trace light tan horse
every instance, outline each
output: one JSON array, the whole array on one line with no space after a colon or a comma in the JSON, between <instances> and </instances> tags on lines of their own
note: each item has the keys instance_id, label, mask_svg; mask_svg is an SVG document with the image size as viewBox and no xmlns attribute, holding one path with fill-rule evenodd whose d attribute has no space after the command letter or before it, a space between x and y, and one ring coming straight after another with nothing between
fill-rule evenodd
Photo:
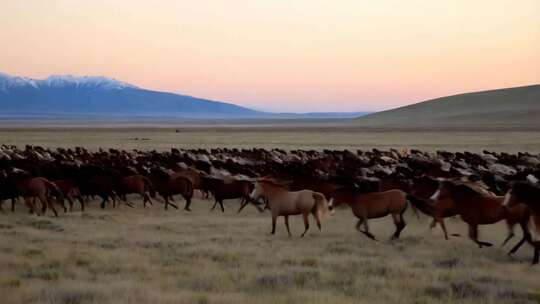
<instances>
[{"instance_id":1,"label":"light tan horse","mask_svg":"<svg viewBox=\"0 0 540 304\"><path fill-rule=\"evenodd\" d=\"M260 179L256 181L253 191L250 196L253 201L257 201L262 198L266 200L271 211L272 215L272 229L271 233L275 235L276 222L278 216L283 216L285 220L285 224L289 237L291 234L289 224L289 216L302 214L304 222L305 230L301 235L303 238L309 228L309 219L308 219L310 212L314 217L318 227L321 231L321 220L323 215L328 209L328 204L323 194L311 190L289 191L285 185L279 184L272 180L266 179Z\"/></svg>"},{"instance_id":2,"label":"light tan horse","mask_svg":"<svg viewBox=\"0 0 540 304\"><path fill-rule=\"evenodd\" d=\"M337 190L333 193L329 204L331 209L345 203L351 207L353 213L358 219L356 229L364 234L371 239L376 240L375 236L369 232L368 219L384 217L388 215L392 216L396 229L391 239L399 238L401 231L405 228L406 224L404 220L403 215L408 205L407 200L407 194L400 190L390 190L382 192L373 192L365 193L354 187L345 187ZM360 230L363 224L365 230Z\"/></svg>"}]
</instances>

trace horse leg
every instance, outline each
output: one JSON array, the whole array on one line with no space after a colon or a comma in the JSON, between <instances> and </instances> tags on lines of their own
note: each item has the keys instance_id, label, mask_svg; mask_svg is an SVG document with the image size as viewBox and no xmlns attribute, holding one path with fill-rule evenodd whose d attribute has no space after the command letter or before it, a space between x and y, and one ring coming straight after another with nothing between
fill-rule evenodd
<instances>
[{"instance_id":1,"label":"horse leg","mask_svg":"<svg viewBox=\"0 0 540 304\"><path fill-rule=\"evenodd\" d=\"M504 247L508 241L514 237L513 225L507 222L508 233L507 236L501 245L501 247Z\"/></svg>"},{"instance_id":2,"label":"horse leg","mask_svg":"<svg viewBox=\"0 0 540 304\"><path fill-rule=\"evenodd\" d=\"M224 213L224 210L223 199L220 199L219 202L221 209L222 213Z\"/></svg>"},{"instance_id":3,"label":"horse leg","mask_svg":"<svg viewBox=\"0 0 540 304\"><path fill-rule=\"evenodd\" d=\"M164 209L166 210L168 209L169 199L168 201L168 196L166 195L164 196L163 197L165 202L165 206Z\"/></svg>"},{"instance_id":4,"label":"horse leg","mask_svg":"<svg viewBox=\"0 0 540 304\"><path fill-rule=\"evenodd\" d=\"M186 201L186 203L184 209L184 210L189 211L191 211L190 207L191 203L191 197L187 196L188 195L183 195L183 197ZM175 208L177 208L176 205Z\"/></svg>"},{"instance_id":5,"label":"horse leg","mask_svg":"<svg viewBox=\"0 0 540 304\"><path fill-rule=\"evenodd\" d=\"M364 219L363 223L364 227L364 230L360 230L361 232L371 239L375 241L376 241L376 239L374 235L369 232L369 228L367 219Z\"/></svg>"},{"instance_id":6,"label":"horse leg","mask_svg":"<svg viewBox=\"0 0 540 304\"><path fill-rule=\"evenodd\" d=\"M41 200L43 204L47 204L47 205L51 210L52 208L53 214L54 212L55 217L58 217L58 214L52 202L49 198L42 196L44 197L40 197L40 201Z\"/></svg>"},{"instance_id":7,"label":"horse leg","mask_svg":"<svg viewBox=\"0 0 540 304\"><path fill-rule=\"evenodd\" d=\"M24 197L25 204L26 204L29 209L29 213L31 214L36 213L37 215L37 211L35 211L33 202L32 202L31 198L27 197Z\"/></svg>"},{"instance_id":8,"label":"horse leg","mask_svg":"<svg viewBox=\"0 0 540 304\"><path fill-rule=\"evenodd\" d=\"M528 221L526 221L521 223L520 224L523 232L523 236L521 240L512 248L508 254L508 255L512 255L513 254L522 246L525 241L527 241L530 243L532 243L532 238L529 229L528 225Z\"/></svg>"},{"instance_id":9,"label":"horse leg","mask_svg":"<svg viewBox=\"0 0 540 304\"><path fill-rule=\"evenodd\" d=\"M364 218L359 218L355 227L360 233L361 231L361 227L364 221Z\"/></svg>"},{"instance_id":10,"label":"horse leg","mask_svg":"<svg viewBox=\"0 0 540 304\"><path fill-rule=\"evenodd\" d=\"M215 210L216 205L217 207L218 201L216 198L213 207L212 205L211 211Z\"/></svg>"},{"instance_id":11,"label":"horse leg","mask_svg":"<svg viewBox=\"0 0 540 304\"><path fill-rule=\"evenodd\" d=\"M42 206L42 214L45 215L47 207L47 202L42 200L40 197L39 200L41 202ZM34 200L36 200L35 198Z\"/></svg>"},{"instance_id":12,"label":"horse leg","mask_svg":"<svg viewBox=\"0 0 540 304\"><path fill-rule=\"evenodd\" d=\"M488 242L479 241L478 238L478 226L469 224L469 236L471 240L478 244L479 248L483 248L481 247L483 246L489 247L493 245L492 244Z\"/></svg>"},{"instance_id":13,"label":"horse leg","mask_svg":"<svg viewBox=\"0 0 540 304\"><path fill-rule=\"evenodd\" d=\"M312 213L316 221L317 226L320 232L322 230L321 219L321 214L318 210L313 212Z\"/></svg>"},{"instance_id":14,"label":"horse leg","mask_svg":"<svg viewBox=\"0 0 540 304\"><path fill-rule=\"evenodd\" d=\"M84 202L84 198L83 200L82 196L78 195L77 198L78 202L79 201L81 205L81 211L84 211L85 207Z\"/></svg>"},{"instance_id":15,"label":"horse leg","mask_svg":"<svg viewBox=\"0 0 540 304\"><path fill-rule=\"evenodd\" d=\"M433 217L431 222L429 228L432 229L436 226L437 222L438 221L434 218L436 217Z\"/></svg>"},{"instance_id":16,"label":"horse leg","mask_svg":"<svg viewBox=\"0 0 540 304\"><path fill-rule=\"evenodd\" d=\"M245 207L249 203L249 199L248 199L244 197L243 197L241 201L239 209L237 213L240 213Z\"/></svg>"},{"instance_id":17,"label":"horse leg","mask_svg":"<svg viewBox=\"0 0 540 304\"><path fill-rule=\"evenodd\" d=\"M304 212L303 217L304 222L305 230L302 234L301 237L303 238L307 232L309 228L309 217L308 219L309 213L305 213Z\"/></svg>"},{"instance_id":18,"label":"horse leg","mask_svg":"<svg viewBox=\"0 0 540 304\"><path fill-rule=\"evenodd\" d=\"M11 200L11 211L14 212L15 210L15 204L16 200L17 199L13 198Z\"/></svg>"},{"instance_id":19,"label":"horse leg","mask_svg":"<svg viewBox=\"0 0 540 304\"><path fill-rule=\"evenodd\" d=\"M66 199L68 200L69 206L69 211L72 212L73 212L73 206L74 204L73 197L69 196L71 195L66 195ZM67 212L67 209L64 205L64 212Z\"/></svg>"},{"instance_id":20,"label":"horse leg","mask_svg":"<svg viewBox=\"0 0 540 304\"><path fill-rule=\"evenodd\" d=\"M439 223L444 234L445 240L449 240L448 234L445 223L444 218L440 218L439 221Z\"/></svg>"},{"instance_id":21,"label":"horse leg","mask_svg":"<svg viewBox=\"0 0 540 304\"><path fill-rule=\"evenodd\" d=\"M275 233L276 227L277 215L272 215L272 229L271 234L274 235Z\"/></svg>"},{"instance_id":22,"label":"horse leg","mask_svg":"<svg viewBox=\"0 0 540 304\"><path fill-rule=\"evenodd\" d=\"M290 216L286 215L285 214L284 219L285 224L289 237L293 236L292 235L290 231L289 222L289 217Z\"/></svg>"},{"instance_id":23,"label":"horse leg","mask_svg":"<svg viewBox=\"0 0 540 304\"><path fill-rule=\"evenodd\" d=\"M392 218L393 218L396 229L394 233L391 238L392 239L398 239L402 230L404 229L406 225L403 218L402 214L392 214Z\"/></svg>"},{"instance_id":24,"label":"horse leg","mask_svg":"<svg viewBox=\"0 0 540 304\"><path fill-rule=\"evenodd\" d=\"M153 205L153 204L148 193L145 192L143 195L143 203L145 208L146 206L146 204L147 202L151 204L149 205Z\"/></svg>"},{"instance_id":25,"label":"horse leg","mask_svg":"<svg viewBox=\"0 0 540 304\"><path fill-rule=\"evenodd\" d=\"M102 198L102 201L100 205L101 208L104 209L108 200L108 196L107 194L103 194L99 196Z\"/></svg>"}]
</instances>

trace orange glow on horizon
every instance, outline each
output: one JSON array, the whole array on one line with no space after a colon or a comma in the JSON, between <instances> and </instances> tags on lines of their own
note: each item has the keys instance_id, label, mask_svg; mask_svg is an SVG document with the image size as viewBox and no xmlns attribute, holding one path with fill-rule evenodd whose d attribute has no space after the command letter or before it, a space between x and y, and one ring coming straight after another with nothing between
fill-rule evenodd
<instances>
[{"instance_id":1,"label":"orange glow on horizon","mask_svg":"<svg viewBox=\"0 0 540 304\"><path fill-rule=\"evenodd\" d=\"M505 0L487 1L370 1L366 0L334 1L303 0L287 1L232 0L228 1L137 1L117 0L110 1L26 0L0 2L0 72L39 79L54 74L103 75L155 90L168 91L228 102L262 110L304 112L381 110L432 98L465 92L540 83L540 2L536 0L512 1Z\"/></svg>"}]
</instances>

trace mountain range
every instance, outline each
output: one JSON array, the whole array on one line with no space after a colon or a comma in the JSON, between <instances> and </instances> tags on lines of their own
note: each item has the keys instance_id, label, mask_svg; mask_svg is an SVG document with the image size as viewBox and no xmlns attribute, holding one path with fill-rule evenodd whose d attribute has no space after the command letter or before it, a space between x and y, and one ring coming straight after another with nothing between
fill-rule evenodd
<instances>
[{"instance_id":1,"label":"mountain range","mask_svg":"<svg viewBox=\"0 0 540 304\"><path fill-rule=\"evenodd\" d=\"M222 117L249 117L264 116L265 113L231 104L171 93L148 90L110 78L98 76L51 76L42 80L20 77L15 77L0 73L0 96L1 114L85 114L162 115L180 115L194 118L199 117L213 118Z\"/></svg>"}]
</instances>

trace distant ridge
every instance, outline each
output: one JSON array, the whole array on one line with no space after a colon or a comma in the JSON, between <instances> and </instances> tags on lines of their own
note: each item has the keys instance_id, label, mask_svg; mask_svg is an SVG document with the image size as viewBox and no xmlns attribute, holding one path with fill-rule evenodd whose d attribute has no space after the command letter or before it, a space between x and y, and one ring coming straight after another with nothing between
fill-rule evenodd
<instances>
[{"instance_id":1,"label":"distant ridge","mask_svg":"<svg viewBox=\"0 0 540 304\"><path fill-rule=\"evenodd\" d=\"M75 114L130 115L168 115L172 116L216 118L227 117L253 117L267 114L231 104L171 93L161 92L143 89L127 83L101 76L89 76L55 75L41 80L22 77L18 77L0 73L0 115L32 113L34 115L60 114L64 115Z\"/></svg>"},{"instance_id":2,"label":"distant ridge","mask_svg":"<svg viewBox=\"0 0 540 304\"><path fill-rule=\"evenodd\" d=\"M359 126L380 128L385 127L407 127L414 128L419 127L423 128L438 127L458 128L477 127L495 127L499 128L512 127L540 128L540 85L535 85L475 92L437 98L406 106L376 113L357 118L354 123Z\"/></svg>"},{"instance_id":3,"label":"distant ridge","mask_svg":"<svg viewBox=\"0 0 540 304\"><path fill-rule=\"evenodd\" d=\"M87 118L92 119L109 119L113 120L123 116L127 118L133 117L153 119L246 119L352 119L369 112L332 112L310 113L272 113L254 110L229 103L204 99L185 95L148 90L114 79L102 76L89 76L55 75L42 79L35 79L8 75L0 72L0 119L19 119L28 121L43 118L47 119L72 120Z\"/></svg>"}]
</instances>

